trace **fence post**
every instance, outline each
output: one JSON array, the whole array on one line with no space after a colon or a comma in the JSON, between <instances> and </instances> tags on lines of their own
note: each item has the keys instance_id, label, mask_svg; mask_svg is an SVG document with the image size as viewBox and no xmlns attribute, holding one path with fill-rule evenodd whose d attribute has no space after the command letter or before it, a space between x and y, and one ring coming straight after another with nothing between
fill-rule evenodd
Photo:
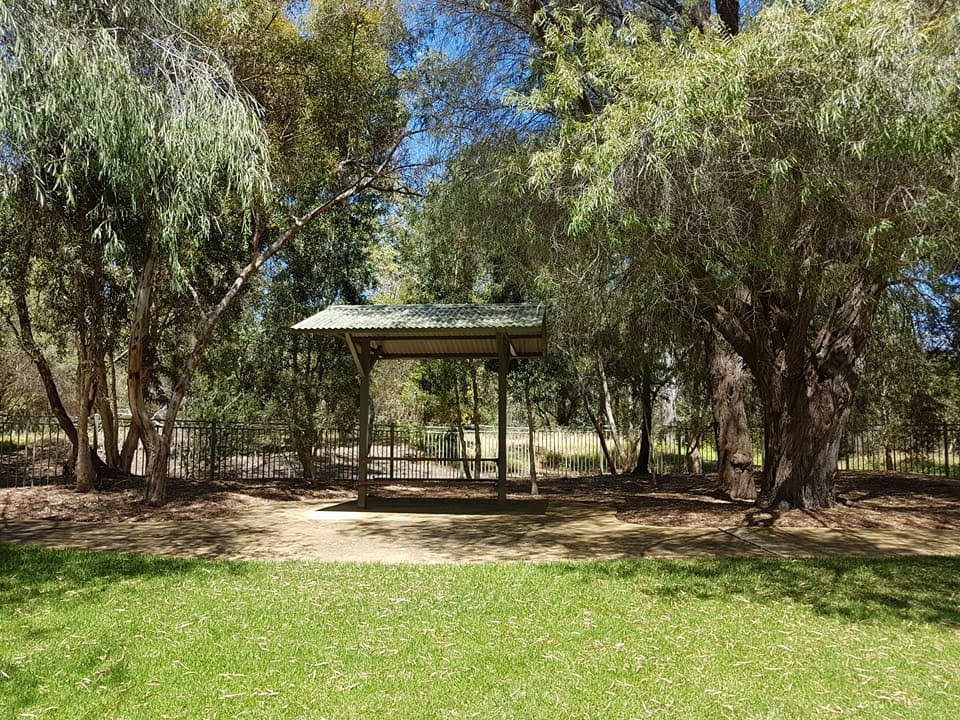
<instances>
[{"instance_id":1,"label":"fence post","mask_svg":"<svg viewBox=\"0 0 960 720\"><path fill-rule=\"evenodd\" d=\"M944 474L948 479L950 476L950 461L949 456L950 452L949 431L948 427L944 425L943 432L944 458Z\"/></svg>"},{"instance_id":2,"label":"fence post","mask_svg":"<svg viewBox=\"0 0 960 720\"><path fill-rule=\"evenodd\" d=\"M214 420L210 425L210 456L209 477L210 481L214 481L216 477L217 451L217 425Z\"/></svg>"},{"instance_id":3,"label":"fence post","mask_svg":"<svg viewBox=\"0 0 960 720\"><path fill-rule=\"evenodd\" d=\"M389 480L393 481L394 477L395 440L396 423L391 421L389 436L390 445L389 450Z\"/></svg>"}]
</instances>

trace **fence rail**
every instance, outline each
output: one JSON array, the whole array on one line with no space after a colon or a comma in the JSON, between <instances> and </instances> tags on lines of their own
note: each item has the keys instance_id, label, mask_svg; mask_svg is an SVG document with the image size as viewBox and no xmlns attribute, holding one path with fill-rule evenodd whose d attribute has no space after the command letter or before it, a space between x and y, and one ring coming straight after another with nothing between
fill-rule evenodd
<instances>
[{"instance_id":1,"label":"fence rail","mask_svg":"<svg viewBox=\"0 0 960 720\"><path fill-rule=\"evenodd\" d=\"M350 483L356 479L357 435L355 429L324 429L308 436L293 433L286 425L211 422L184 420L175 425L168 468L171 477L193 480L279 480L305 477L305 463L312 463L315 477L328 481ZM403 479L417 478L491 480L496 477L497 434L495 426L464 427L462 436L456 427L395 425L375 425L371 434L369 477ZM888 429L873 428L849 433L842 444L839 468L848 470L901 472L960 478L960 426L910 427ZM71 444L53 417L0 416L0 487L69 482ZM535 430L533 439L535 468L539 477L588 476L610 472L597 435L593 430L558 428ZM717 455L712 436L700 436L680 426L655 429L651 450L651 470L661 474L716 470ZM507 468L509 478L528 478L530 466L530 443L527 428L507 428ZM145 471L146 456L140 447L133 458L131 473L139 475ZM103 437L97 423L92 423L89 441L96 449L103 446ZM762 466L762 435L754 433L755 463ZM129 427L129 421L121 421L121 442Z\"/></svg>"}]
</instances>

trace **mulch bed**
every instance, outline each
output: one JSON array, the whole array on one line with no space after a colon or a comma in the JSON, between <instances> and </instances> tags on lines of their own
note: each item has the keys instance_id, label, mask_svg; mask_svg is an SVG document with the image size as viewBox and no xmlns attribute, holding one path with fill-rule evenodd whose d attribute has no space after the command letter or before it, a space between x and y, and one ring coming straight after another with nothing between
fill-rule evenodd
<instances>
[{"instance_id":1,"label":"mulch bed","mask_svg":"<svg viewBox=\"0 0 960 720\"><path fill-rule=\"evenodd\" d=\"M843 472L837 483L839 505L825 510L799 510L779 511L761 510L750 503L732 501L714 490L714 477L667 476L659 478L656 488L649 484L638 493L625 499L617 517L626 522L647 525L708 527L761 526L794 527L960 529L960 482L914 475L858 472Z\"/></svg>"},{"instance_id":2,"label":"mulch bed","mask_svg":"<svg viewBox=\"0 0 960 720\"><path fill-rule=\"evenodd\" d=\"M351 487L340 485L312 486L304 480L259 481L192 481L173 479L168 482L167 503L159 508L150 507L141 502L143 482L141 478L134 477L126 480L107 480L97 492L75 493L70 486L56 485L9 488L0 489L0 521L27 520L48 520L118 522L148 520L181 520L230 517L239 515L252 508L306 501L345 500L356 496Z\"/></svg>"},{"instance_id":3,"label":"mulch bed","mask_svg":"<svg viewBox=\"0 0 960 720\"><path fill-rule=\"evenodd\" d=\"M933 528L960 529L960 482L914 475L843 472L837 486L841 504L826 511L763 511L748 503L731 501L714 490L714 476L663 475L655 479L604 476L573 479L544 479L539 483L542 498L595 504L615 510L621 521L644 525L698 527L766 526L856 528ZM167 504L160 508L147 507L139 500L142 479L112 481L95 493L79 494L64 486L46 486L0 489L0 522L31 519L117 522L147 520L176 520L231 517L255 508L300 502L350 500L356 496L349 484L310 484L301 480L263 481L169 481ZM380 497L492 498L492 483L452 483L409 487L399 485L379 488L372 492ZM528 494L528 483L509 483L510 494Z\"/></svg>"}]
</instances>

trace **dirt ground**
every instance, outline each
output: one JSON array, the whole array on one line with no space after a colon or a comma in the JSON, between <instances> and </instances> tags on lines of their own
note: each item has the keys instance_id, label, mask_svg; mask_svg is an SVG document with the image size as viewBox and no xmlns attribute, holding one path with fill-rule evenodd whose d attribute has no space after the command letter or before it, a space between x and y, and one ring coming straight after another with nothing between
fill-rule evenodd
<instances>
[{"instance_id":1,"label":"dirt ground","mask_svg":"<svg viewBox=\"0 0 960 720\"><path fill-rule=\"evenodd\" d=\"M924 476L842 472L838 485L840 504L830 510L773 512L760 510L750 504L731 501L713 490L714 477L660 476L656 480L605 476L573 479L544 479L539 483L542 498L589 503L616 511L620 521L642 525L681 527L783 527L960 529L960 482ZM0 489L0 521L45 520L112 522L147 520L188 520L237 517L254 508L278 507L297 502L348 500L356 496L349 484L311 485L302 481L234 482L195 482L172 480L168 490L168 502L163 508L150 508L139 502L140 479L113 481L97 492L81 495L64 486L43 486ZM412 487L392 486L374 489L372 495L397 498L487 498L493 494L490 484L451 483ZM512 482L508 489L514 499L529 497L529 484Z\"/></svg>"}]
</instances>

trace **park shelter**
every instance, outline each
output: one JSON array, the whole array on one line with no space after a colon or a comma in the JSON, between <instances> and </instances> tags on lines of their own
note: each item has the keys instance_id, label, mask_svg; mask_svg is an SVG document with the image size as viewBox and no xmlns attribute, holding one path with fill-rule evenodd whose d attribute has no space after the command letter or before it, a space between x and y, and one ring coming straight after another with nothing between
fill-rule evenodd
<instances>
[{"instance_id":1,"label":"park shelter","mask_svg":"<svg viewBox=\"0 0 960 720\"><path fill-rule=\"evenodd\" d=\"M498 359L497 483L498 499L503 504L506 498L507 454L506 440L507 374L511 359L542 356L545 348L546 322L544 306L534 303L487 304L333 305L293 326L293 330L299 332L342 336L353 358L359 379L358 506L365 507L368 476L370 426L367 408L370 400L370 373L378 360L408 358L420 359L441 358Z\"/></svg>"}]
</instances>

